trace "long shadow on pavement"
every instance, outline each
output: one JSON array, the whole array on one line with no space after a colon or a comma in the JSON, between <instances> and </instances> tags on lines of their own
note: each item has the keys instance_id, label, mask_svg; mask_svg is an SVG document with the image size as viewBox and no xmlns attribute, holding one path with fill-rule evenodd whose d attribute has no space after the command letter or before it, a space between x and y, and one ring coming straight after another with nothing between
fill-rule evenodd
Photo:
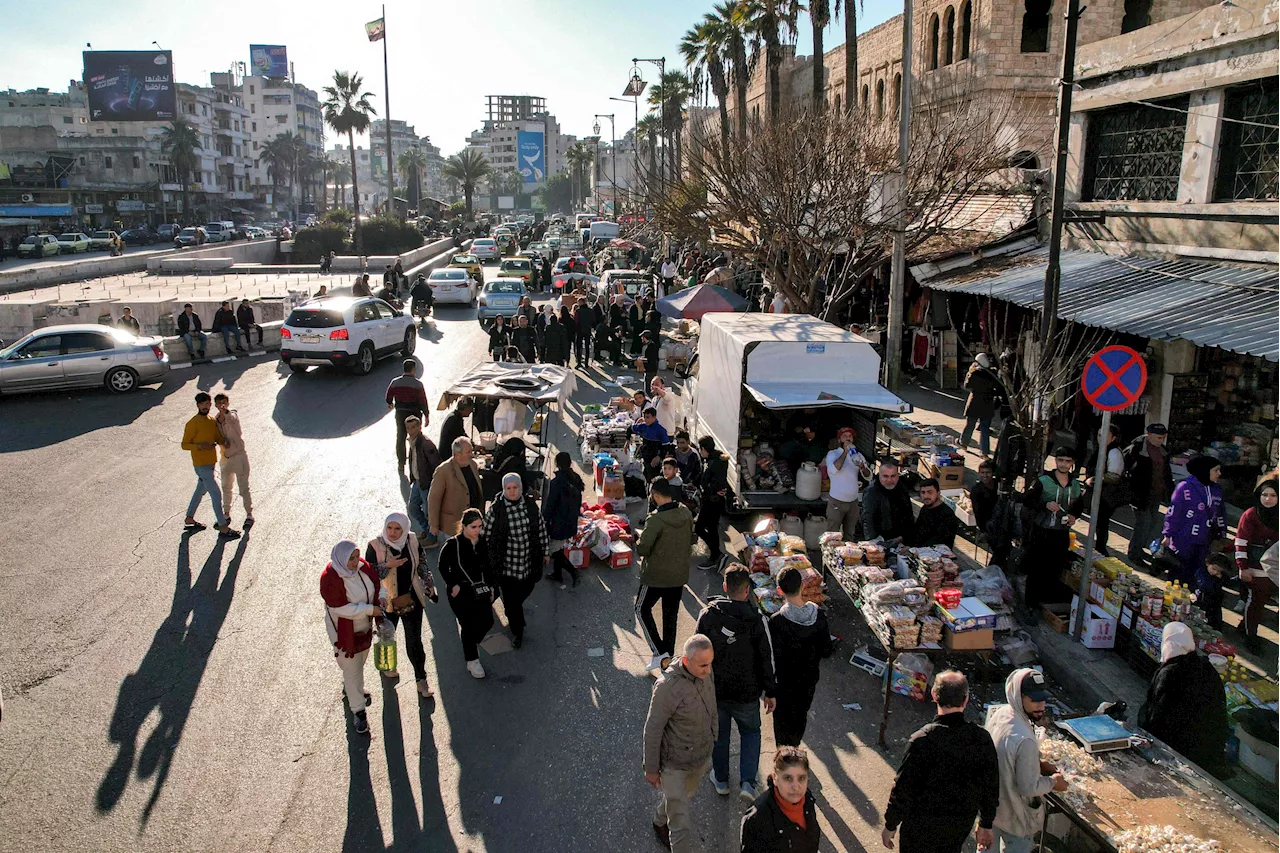
<instances>
[{"instance_id":1,"label":"long shadow on pavement","mask_svg":"<svg viewBox=\"0 0 1280 853\"><path fill-rule=\"evenodd\" d=\"M356 733L348 721L346 727L350 770L348 794L348 814L342 849L346 853L362 853L383 848L383 834L373 790L369 761L370 737Z\"/></svg>"},{"instance_id":2,"label":"long shadow on pavement","mask_svg":"<svg viewBox=\"0 0 1280 853\"><path fill-rule=\"evenodd\" d=\"M192 585L189 550L191 534L183 534L178 550L176 583L170 613L159 628L137 671L124 678L108 732L109 740L119 745L118 757L103 777L96 795L96 809L104 813L114 809L127 787L136 764L138 780L154 778L154 787L139 820L145 826L164 786L196 694L223 622L229 613L237 576L250 536L246 530L223 574L224 540L218 539L195 581ZM137 740L142 725L153 711L159 711L159 722L138 755Z\"/></svg>"},{"instance_id":3,"label":"long shadow on pavement","mask_svg":"<svg viewBox=\"0 0 1280 853\"><path fill-rule=\"evenodd\" d=\"M303 373L289 375L277 393L272 418L283 434L291 437L325 439L350 435L373 424L389 414L384 400L387 383L401 372L401 359L389 358L377 363L369 375L360 377L335 368L317 367Z\"/></svg>"},{"instance_id":4,"label":"long shadow on pavement","mask_svg":"<svg viewBox=\"0 0 1280 853\"><path fill-rule=\"evenodd\" d=\"M167 377L160 386L145 386L130 394L117 396L103 389L56 393L30 394L4 400L5 416L0 423L0 453L19 452L47 447L96 431L134 423L149 409L164 404L167 397L184 387L179 375ZM67 417L68 408L74 408L75 417Z\"/></svg>"}]
</instances>

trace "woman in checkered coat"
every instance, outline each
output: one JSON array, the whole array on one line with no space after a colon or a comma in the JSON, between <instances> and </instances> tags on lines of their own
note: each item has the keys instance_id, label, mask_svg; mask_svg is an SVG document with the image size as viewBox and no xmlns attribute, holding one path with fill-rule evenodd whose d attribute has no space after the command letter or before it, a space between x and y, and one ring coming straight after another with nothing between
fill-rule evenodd
<instances>
[{"instance_id":1,"label":"woman in checkered coat","mask_svg":"<svg viewBox=\"0 0 1280 853\"><path fill-rule=\"evenodd\" d=\"M490 507L486 516L484 534L487 540L490 563L498 581L499 592L515 648L522 647L525 626L523 603L543 574L544 567L549 561L548 535L545 523L534 500L525 496L521 476L516 473L508 473L502 477L503 494Z\"/></svg>"}]
</instances>

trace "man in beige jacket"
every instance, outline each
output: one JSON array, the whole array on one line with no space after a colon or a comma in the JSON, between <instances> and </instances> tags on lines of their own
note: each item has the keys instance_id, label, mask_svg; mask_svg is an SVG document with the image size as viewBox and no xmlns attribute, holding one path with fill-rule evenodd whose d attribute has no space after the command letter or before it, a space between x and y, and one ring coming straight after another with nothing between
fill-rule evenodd
<instances>
[{"instance_id":1,"label":"man in beige jacket","mask_svg":"<svg viewBox=\"0 0 1280 853\"><path fill-rule=\"evenodd\" d=\"M232 497L232 486L238 484L246 515L244 523L245 528L252 526L254 522L249 481L250 468L237 411L230 409L229 395L220 392L213 398L218 413L215 419L226 441L221 447L221 459L220 464L223 513L229 520Z\"/></svg>"},{"instance_id":2,"label":"man in beige jacket","mask_svg":"<svg viewBox=\"0 0 1280 853\"><path fill-rule=\"evenodd\" d=\"M451 458L440 464L432 477L428 497L428 521L430 532L435 537L452 537L459 532L462 515L469 508L475 508L483 513L485 509L480 483L479 468L473 460L473 446L467 437L459 437L451 443Z\"/></svg>"},{"instance_id":3,"label":"man in beige jacket","mask_svg":"<svg viewBox=\"0 0 1280 853\"><path fill-rule=\"evenodd\" d=\"M686 641L681 659L668 667L653 689L643 737L643 765L646 781L663 793L654 820L654 833L661 844L676 853L691 853L698 846L692 826L690 802L701 778L708 773L713 746L718 733L718 715L711 669L714 653L710 639L703 634L695 634Z\"/></svg>"}]
</instances>

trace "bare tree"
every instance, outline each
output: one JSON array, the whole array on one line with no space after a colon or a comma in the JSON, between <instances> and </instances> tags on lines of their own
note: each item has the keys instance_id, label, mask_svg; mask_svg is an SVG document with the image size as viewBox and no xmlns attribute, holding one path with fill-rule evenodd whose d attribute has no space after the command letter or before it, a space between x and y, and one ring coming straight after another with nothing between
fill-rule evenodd
<instances>
[{"instance_id":1,"label":"bare tree","mask_svg":"<svg viewBox=\"0 0 1280 853\"><path fill-rule=\"evenodd\" d=\"M803 311L831 318L851 298L860 280L889 257L893 232L891 212L897 187L904 191L907 211L906 246L909 254L931 240L972 229L977 213L969 212L966 203L974 194L1007 191L998 178L1019 146L1021 114L1013 101L987 101L980 104L951 101L945 107L923 108L913 116L911 154L905 180L897 179L896 121L869 119L865 114L802 109L777 122L757 122L746 139L724 151L704 127L693 126L685 173L669 183L665 197L649 196L660 227L677 238L691 237L752 259L789 302Z\"/></svg>"}]
</instances>

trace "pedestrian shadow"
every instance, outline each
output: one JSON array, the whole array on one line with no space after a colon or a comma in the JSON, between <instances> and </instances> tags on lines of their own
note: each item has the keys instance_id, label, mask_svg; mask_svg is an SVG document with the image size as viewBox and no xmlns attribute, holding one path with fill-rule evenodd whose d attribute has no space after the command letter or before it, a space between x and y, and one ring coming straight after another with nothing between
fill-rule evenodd
<instances>
[{"instance_id":1,"label":"pedestrian shadow","mask_svg":"<svg viewBox=\"0 0 1280 853\"><path fill-rule=\"evenodd\" d=\"M369 761L370 736L356 733L349 719L351 715L344 702L344 714L348 718L346 726L349 762L348 811L342 849L346 853L362 853L366 851L383 849L383 833L373 790Z\"/></svg>"},{"instance_id":2,"label":"pedestrian shadow","mask_svg":"<svg viewBox=\"0 0 1280 853\"><path fill-rule=\"evenodd\" d=\"M421 339L431 343L438 343L444 336L434 322L428 323L424 321L418 328L418 337Z\"/></svg>"},{"instance_id":3,"label":"pedestrian shadow","mask_svg":"<svg viewBox=\"0 0 1280 853\"><path fill-rule=\"evenodd\" d=\"M382 730L391 798L392 850L427 850L451 853L457 849L451 836L439 786L437 749L435 744L432 716L435 701L420 698L414 690L420 720L419 745L419 781L422 799L421 815L415 802L408 765L404 726L395 685L383 684Z\"/></svg>"},{"instance_id":4,"label":"pedestrian shadow","mask_svg":"<svg viewBox=\"0 0 1280 853\"><path fill-rule=\"evenodd\" d=\"M199 686L221 628L229 612L241 563L251 535L245 531L223 573L222 563L226 542L219 538L192 584L189 552L191 534L183 533L178 550L176 583L170 613L157 630L152 643L137 670L124 678L108 730L109 741L119 745L118 756L105 774L96 793L96 810L101 813L111 812L119 802L136 768L137 780L154 779L153 788L139 820L145 826L165 784ZM156 711L160 719L139 753L137 741L143 724Z\"/></svg>"}]
</instances>

